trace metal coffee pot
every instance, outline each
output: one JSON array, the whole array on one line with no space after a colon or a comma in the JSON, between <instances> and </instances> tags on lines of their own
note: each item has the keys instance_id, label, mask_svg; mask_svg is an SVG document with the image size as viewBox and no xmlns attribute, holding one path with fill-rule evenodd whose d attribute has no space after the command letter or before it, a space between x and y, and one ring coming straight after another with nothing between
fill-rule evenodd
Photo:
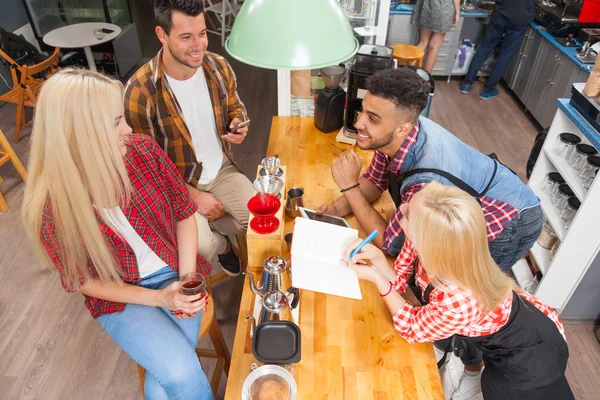
<instances>
[{"instance_id":1,"label":"metal coffee pot","mask_svg":"<svg viewBox=\"0 0 600 400\"><path fill-rule=\"evenodd\" d=\"M272 291L263 296L261 315L259 324L272 321L283 321L294 322L287 296L283 293L279 291ZM251 320L252 325L251 326L250 337L254 337L253 333L256 328L256 323L254 317L250 316L245 318L247 320Z\"/></svg>"},{"instance_id":2,"label":"metal coffee pot","mask_svg":"<svg viewBox=\"0 0 600 400\"><path fill-rule=\"evenodd\" d=\"M291 279L286 261L281 256L269 256L263 264L263 271L260 285L256 286L254 277L252 273L246 271L242 273L250 277L250 287L253 292L262 298L264 303L266 294L276 291L283 293L287 301L292 309L297 307L299 300L299 291L291 286ZM263 322L267 319L263 306L263 311L259 323Z\"/></svg>"}]
</instances>

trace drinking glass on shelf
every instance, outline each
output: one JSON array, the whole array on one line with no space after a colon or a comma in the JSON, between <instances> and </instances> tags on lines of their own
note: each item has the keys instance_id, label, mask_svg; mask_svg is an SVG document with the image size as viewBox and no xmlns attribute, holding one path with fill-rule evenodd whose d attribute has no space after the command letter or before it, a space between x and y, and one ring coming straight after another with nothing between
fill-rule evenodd
<instances>
[{"instance_id":1,"label":"drinking glass on shelf","mask_svg":"<svg viewBox=\"0 0 600 400\"><path fill-rule=\"evenodd\" d=\"M580 207L581 203L576 197L570 197L567 201L562 210L560 214L560 218L565 222L565 228L568 229L570 225L573 220L575 215Z\"/></svg>"},{"instance_id":2,"label":"drinking glass on shelf","mask_svg":"<svg viewBox=\"0 0 600 400\"><path fill-rule=\"evenodd\" d=\"M93 32L97 40L102 40L105 36L105 32L104 34L103 29L94 29Z\"/></svg>"},{"instance_id":3,"label":"drinking glass on shelf","mask_svg":"<svg viewBox=\"0 0 600 400\"><path fill-rule=\"evenodd\" d=\"M570 133L562 133L557 136L553 149L555 154L559 156L564 159L568 159L575 146L581 142L581 139L577 135Z\"/></svg>"},{"instance_id":4,"label":"drinking glass on shelf","mask_svg":"<svg viewBox=\"0 0 600 400\"><path fill-rule=\"evenodd\" d=\"M205 297L207 294L207 285L206 281L205 276L199 273L194 272L183 275L180 279L180 283L181 283L179 291L181 294L189 296L196 295L202 293Z\"/></svg>"},{"instance_id":5,"label":"drinking glass on shelf","mask_svg":"<svg viewBox=\"0 0 600 400\"><path fill-rule=\"evenodd\" d=\"M587 159L585 164L581 170L579 175L582 180L582 186L588 191L592 183L595 178L600 167L600 156L591 156L587 158Z\"/></svg>"},{"instance_id":6,"label":"drinking glass on shelf","mask_svg":"<svg viewBox=\"0 0 600 400\"><path fill-rule=\"evenodd\" d=\"M562 184L558 186L558 189L555 194L552 198L552 202L554 206L561 210L569 197L574 196L574 193L570 187L566 184Z\"/></svg>"},{"instance_id":7,"label":"drinking glass on shelf","mask_svg":"<svg viewBox=\"0 0 600 400\"><path fill-rule=\"evenodd\" d=\"M585 144L579 144L575 146L575 151L572 152L568 160L568 164L573 168L579 172L586 162L587 157L594 156L598 154L598 152L593 146Z\"/></svg>"},{"instance_id":8,"label":"drinking glass on shelf","mask_svg":"<svg viewBox=\"0 0 600 400\"><path fill-rule=\"evenodd\" d=\"M298 104L297 103L295 104L291 104L290 109L290 115L293 116L301 116L301 111Z\"/></svg>"},{"instance_id":9,"label":"drinking glass on shelf","mask_svg":"<svg viewBox=\"0 0 600 400\"><path fill-rule=\"evenodd\" d=\"M542 187L542 191L547 194L551 197L555 194L557 189L560 184L564 184L565 182L564 178L557 172L548 173L544 180Z\"/></svg>"}]
</instances>

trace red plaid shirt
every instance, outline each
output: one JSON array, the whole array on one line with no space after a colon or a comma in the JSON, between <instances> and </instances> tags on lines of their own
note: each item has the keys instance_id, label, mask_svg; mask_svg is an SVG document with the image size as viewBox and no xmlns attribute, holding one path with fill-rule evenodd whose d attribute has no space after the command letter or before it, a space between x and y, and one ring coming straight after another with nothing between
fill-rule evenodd
<instances>
[{"instance_id":1,"label":"red plaid shirt","mask_svg":"<svg viewBox=\"0 0 600 400\"><path fill-rule=\"evenodd\" d=\"M382 192L388 189L389 184L387 172L388 170L397 175L399 173L409 151L416 142L419 131L419 125L417 122L411 131L391 162L387 156L379 151L375 151L373 158L364 175L364 177L377 186ZM502 231L507 224L518 215L518 210L509 204L502 201L493 199L484 196L479 199L487 225L488 239L489 242L493 241ZM384 233L384 244L382 249L385 253L394 239L401 235L403 231L400 225L402 215L399 206L390 220ZM421 183L412 186L400 195L402 202L409 202L415 194L426 186L426 183Z\"/></svg>"},{"instance_id":2,"label":"red plaid shirt","mask_svg":"<svg viewBox=\"0 0 600 400\"><path fill-rule=\"evenodd\" d=\"M134 229L152 250L174 270L178 271L178 253L176 233L176 223L193 215L197 207L190 199L186 186L173 164L152 138L144 135L133 135L127 144L128 149L125 159L126 166L132 186L131 201L127 204L120 207ZM102 233L116 258L118 266L122 269L124 283L135 284L141 281L135 254L127 242L106 225L97 212L97 219ZM74 292L71 285L67 282L61 257L62 247L56 235L51 206L48 202L44 210L42 222L41 239L46 250L60 273L62 285L67 292ZM127 304L113 302L86 296L85 303L94 319L106 314L122 311ZM210 274L211 266L205 259L198 255L197 260L197 271L205 275ZM97 276L92 264L87 266L92 276ZM82 286L85 282L82 275L80 279Z\"/></svg>"},{"instance_id":3,"label":"red plaid shirt","mask_svg":"<svg viewBox=\"0 0 600 400\"><path fill-rule=\"evenodd\" d=\"M490 335L501 329L507 322L510 316L513 298L512 294L501 304L490 312L483 310L469 292L456 286L445 286L431 290L428 305L416 307L407 302L393 316L394 326L398 333L410 343L421 342L430 342L450 337L455 334L472 337ZM400 255L394 263L393 267L396 272L396 281L392 286L399 292L404 292L408 284L408 280L413 273L416 251L413 247L411 242L407 239ZM563 325L556 311L527 292L516 290L517 294L529 302L554 322L561 334L565 337ZM430 283L422 264L418 263L415 275L417 286L424 292Z\"/></svg>"}]
</instances>

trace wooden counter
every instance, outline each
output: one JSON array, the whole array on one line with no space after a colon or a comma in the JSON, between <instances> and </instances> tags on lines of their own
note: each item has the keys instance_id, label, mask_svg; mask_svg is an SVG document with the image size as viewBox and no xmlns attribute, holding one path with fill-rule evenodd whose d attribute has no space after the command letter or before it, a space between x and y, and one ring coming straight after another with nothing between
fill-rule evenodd
<instances>
[{"instance_id":1,"label":"wooden counter","mask_svg":"<svg viewBox=\"0 0 600 400\"><path fill-rule=\"evenodd\" d=\"M300 326L302 337L302 361L297 364L295 376L298 387L298 399L338 399L435 400L444 398L440 378L431 344L410 345L394 331L389 310L371 282L360 281L364 300L360 301L306 291L301 291L300 312ZM351 146L335 142L336 133L324 134L318 131L310 117L273 117L267 155L277 154L287 169L286 188L302 186L305 190L304 203L307 208L315 209L325 202L331 202L340 195L331 175L330 168L333 162ZM243 319L251 314L255 296L249 288L246 277L242 297L225 400L239 400L243 383L254 360L249 333L249 324ZM390 199L386 194L374 205L379 211L387 215L394 210ZM355 148L366 168L373 154ZM285 217L285 233L293 230L293 220ZM259 276L263 266L254 264L247 269ZM289 253L283 240L281 254L287 258ZM347 218L353 227L359 227L354 217Z\"/></svg>"}]
</instances>

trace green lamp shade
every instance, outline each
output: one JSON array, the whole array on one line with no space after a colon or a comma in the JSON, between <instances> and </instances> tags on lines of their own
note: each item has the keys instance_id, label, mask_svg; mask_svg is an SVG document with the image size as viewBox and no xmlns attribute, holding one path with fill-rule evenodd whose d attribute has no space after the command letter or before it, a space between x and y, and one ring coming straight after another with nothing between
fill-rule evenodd
<instances>
[{"instance_id":1,"label":"green lamp shade","mask_svg":"<svg viewBox=\"0 0 600 400\"><path fill-rule=\"evenodd\" d=\"M338 0L245 0L234 22L230 36L226 41L225 48L231 56L246 64L269 69L289 69L294 70L319 68L337 64L351 58L358 51L359 44L353 34L351 26Z\"/></svg>"}]
</instances>

